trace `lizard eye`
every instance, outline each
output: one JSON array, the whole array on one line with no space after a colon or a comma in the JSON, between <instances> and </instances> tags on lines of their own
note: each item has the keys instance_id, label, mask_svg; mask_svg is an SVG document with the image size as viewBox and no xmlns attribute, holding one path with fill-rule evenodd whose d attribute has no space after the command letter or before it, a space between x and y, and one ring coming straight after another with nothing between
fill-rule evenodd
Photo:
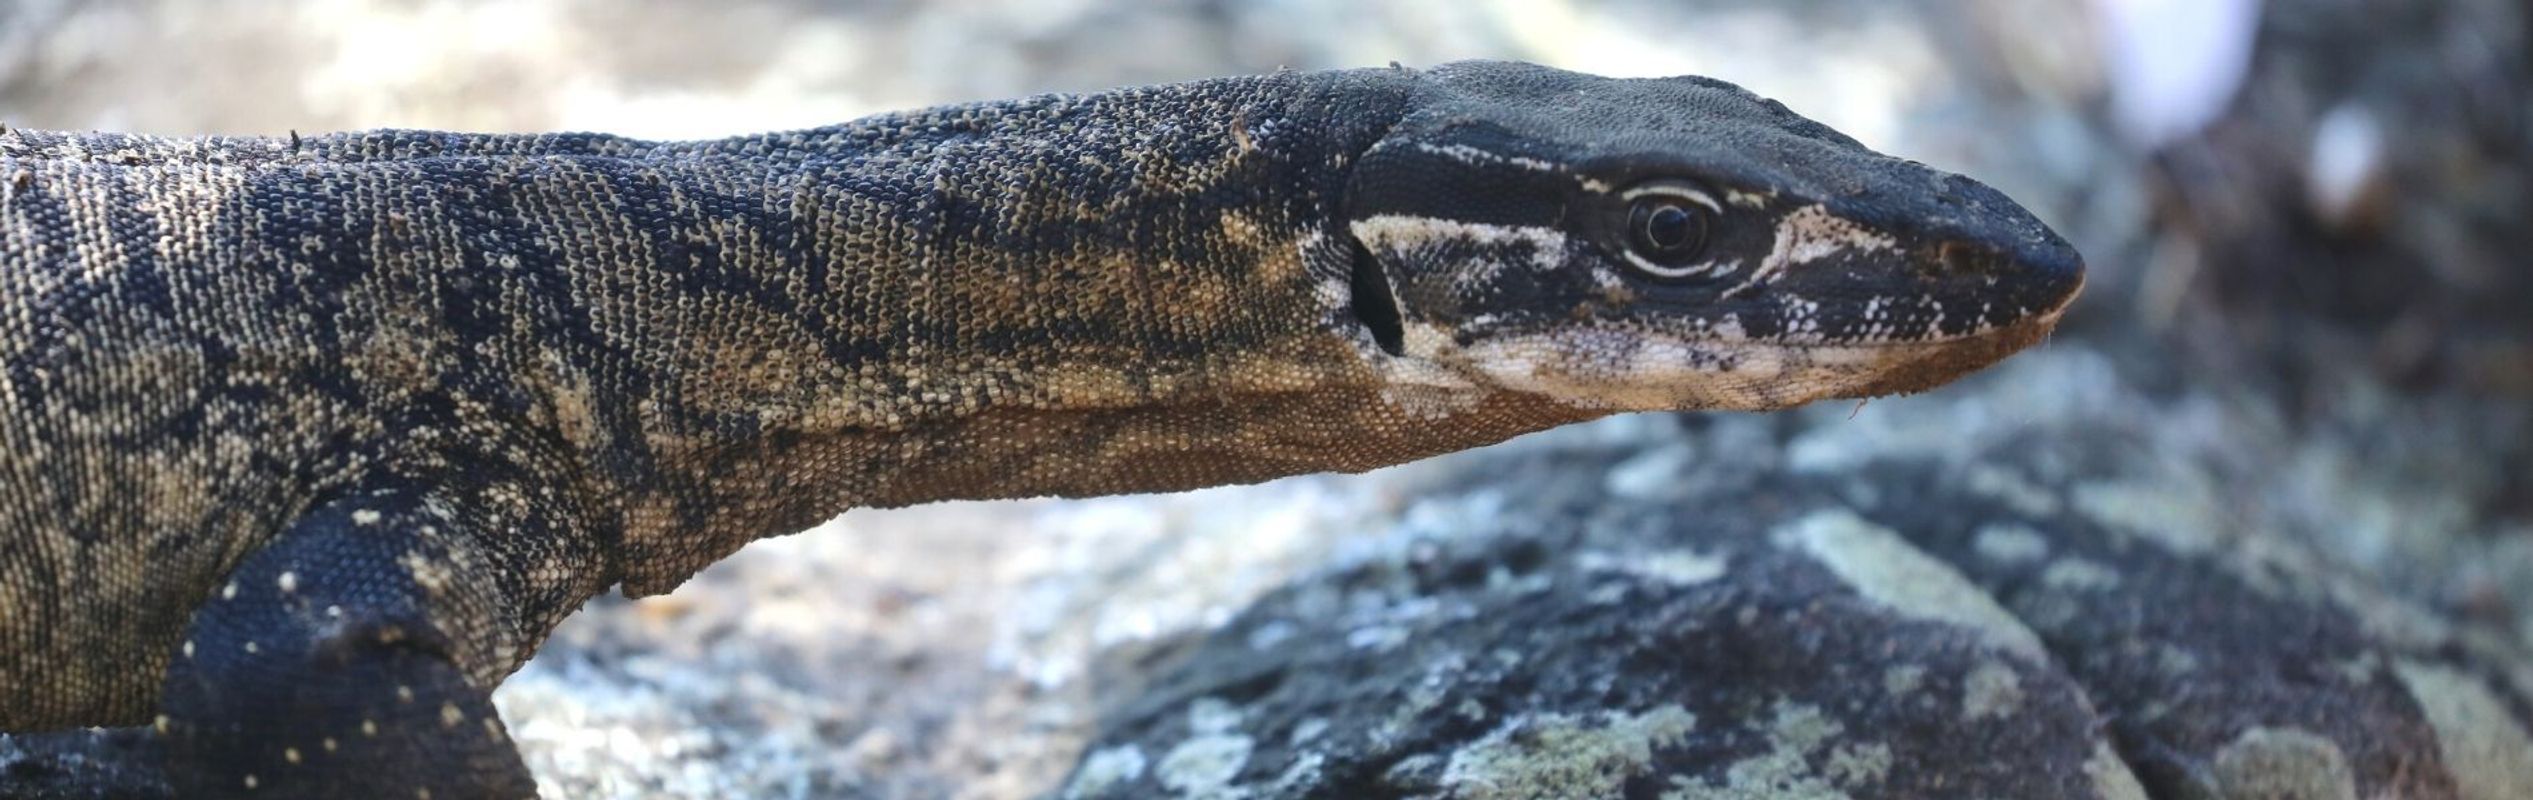
<instances>
[{"instance_id":1,"label":"lizard eye","mask_svg":"<svg viewBox=\"0 0 2533 800\"><path fill-rule=\"evenodd\" d=\"M1716 265L1702 261L1715 215L1720 211L1720 205L1698 188L1678 181L1653 181L1631 188L1621 196L1629 202L1626 223L1626 253L1630 262L1640 270L1657 278L1676 279L1705 274Z\"/></svg>"}]
</instances>

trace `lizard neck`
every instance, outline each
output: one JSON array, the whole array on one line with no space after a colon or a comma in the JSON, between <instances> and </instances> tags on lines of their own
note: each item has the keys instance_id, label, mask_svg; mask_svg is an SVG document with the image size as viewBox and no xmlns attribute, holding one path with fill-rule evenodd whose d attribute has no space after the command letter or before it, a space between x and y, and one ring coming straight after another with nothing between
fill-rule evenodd
<instances>
[{"instance_id":1,"label":"lizard neck","mask_svg":"<svg viewBox=\"0 0 2533 800\"><path fill-rule=\"evenodd\" d=\"M623 510L629 592L661 591L747 540L799 530L850 507L903 505L937 500L1167 491L1321 471L1358 471L1493 441L1580 417L1571 410L1486 393L1473 384L1400 387L1401 359L1384 354L1354 310L1350 279L1357 252L1340 214L1347 167L1387 127L1378 103L1337 114L1330 107L1365 103L1364 86L1335 91L1296 75L883 116L823 132L808 146L780 136L669 146L650 158L683 169L735 157L763 173L701 168L717 184L686 187L699 195L780 200L766 224L718 232L705 261L732 274L697 286L686 264L651 262L681 276L678 303L629 318L654 328L632 338L652 391L640 423L642 464ZM622 453L622 443L594 442L586 452Z\"/></svg>"}]
</instances>

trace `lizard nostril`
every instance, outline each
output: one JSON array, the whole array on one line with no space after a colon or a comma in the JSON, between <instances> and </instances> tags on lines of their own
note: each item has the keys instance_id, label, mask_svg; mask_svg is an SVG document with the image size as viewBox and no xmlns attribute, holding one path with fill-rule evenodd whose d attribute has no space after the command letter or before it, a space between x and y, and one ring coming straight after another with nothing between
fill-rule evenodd
<instances>
[{"instance_id":1,"label":"lizard nostril","mask_svg":"<svg viewBox=\"0 0 2533 800\"><path fill-rule=\"evenodd\" d=\"M2007 260L2000 254L1987 248L1956 242L1945 242L1938 246L1935 260L1940 274L1962 276L1986 275L2002 272Z\"/></svg>"}]
</instances>

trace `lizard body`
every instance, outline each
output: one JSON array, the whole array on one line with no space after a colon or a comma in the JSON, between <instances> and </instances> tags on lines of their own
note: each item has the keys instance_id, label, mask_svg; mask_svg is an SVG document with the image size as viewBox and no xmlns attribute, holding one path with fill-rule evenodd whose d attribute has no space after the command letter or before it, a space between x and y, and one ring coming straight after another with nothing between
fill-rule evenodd
<instances>
[{"instance_id":1,"label":"lizard body","mask_svg":"<svg viewBox=\"0 0 2533 800\"><path fill-rule=\"evenodd\" d=\"M170 776L180 788L320 794L363 785L433 785L448 794L518 794L527 781L484 697L562 618L611 585L637 596L661 592L751 539L798 531L849 508L975 498L1165 491L1398 463L1623 410L1779 407L1932 388L2044 336L2081 284L2081 262L2066 244L1992 189L1863 147L1738 88L1705 79L1611 80L1516 64L1466 63L1436 69L1293 73L930 109L793 133L667 144L593 135L495 136L396 131L284 139L172 139L14 130L0 136L0 674L0 732L150 723L170 744Z\"/></svg>"}]
</instances>

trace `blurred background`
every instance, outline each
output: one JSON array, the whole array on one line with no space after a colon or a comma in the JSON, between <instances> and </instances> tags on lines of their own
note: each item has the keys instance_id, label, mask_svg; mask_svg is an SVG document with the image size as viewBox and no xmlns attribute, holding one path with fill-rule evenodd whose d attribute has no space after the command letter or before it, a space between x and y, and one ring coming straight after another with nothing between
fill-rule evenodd
<instances>
[{"instance_id":1,"label":"blurred background","mask_svg":"<svg viewBox=\"0 0 2533 800\"><path fill-rule=\"evenodd\" d=\"M1928 407L2018 418L2073 413L2168 418L2174 447L2202 448L2237 466L2213 492L2232 511L2288 531L2437 613L2533 639L2533 95L2533 23L2522 0L1236 0L620 0L430 1L0 0L0 123L33 128L270 135L383 126L514 132L581 129L680 139L819 125L885 109L1263 71L1510 57L1607 75L1705 74L1740 83L1884 150L1978 177L2020 200L2079 245L2091 262L2091 286L2056 340L1959 390L1791 416L1770 424L1887 436ZM1094 721L1101 669L1218 623L1278 582L1447 525L1414 501L1417 482L1482 454L1342 480L1323 476L1171 497L960 505L850 514L816 534L761 543L667 597L596 602L498 696L547 792L565 796L1030 796L1057 784ZM1671 420L1625 419L1549 436L1622 440L1662 435ZM1955 391L1988 402L1937 406Z\"/></svg>"}]
</instances>

